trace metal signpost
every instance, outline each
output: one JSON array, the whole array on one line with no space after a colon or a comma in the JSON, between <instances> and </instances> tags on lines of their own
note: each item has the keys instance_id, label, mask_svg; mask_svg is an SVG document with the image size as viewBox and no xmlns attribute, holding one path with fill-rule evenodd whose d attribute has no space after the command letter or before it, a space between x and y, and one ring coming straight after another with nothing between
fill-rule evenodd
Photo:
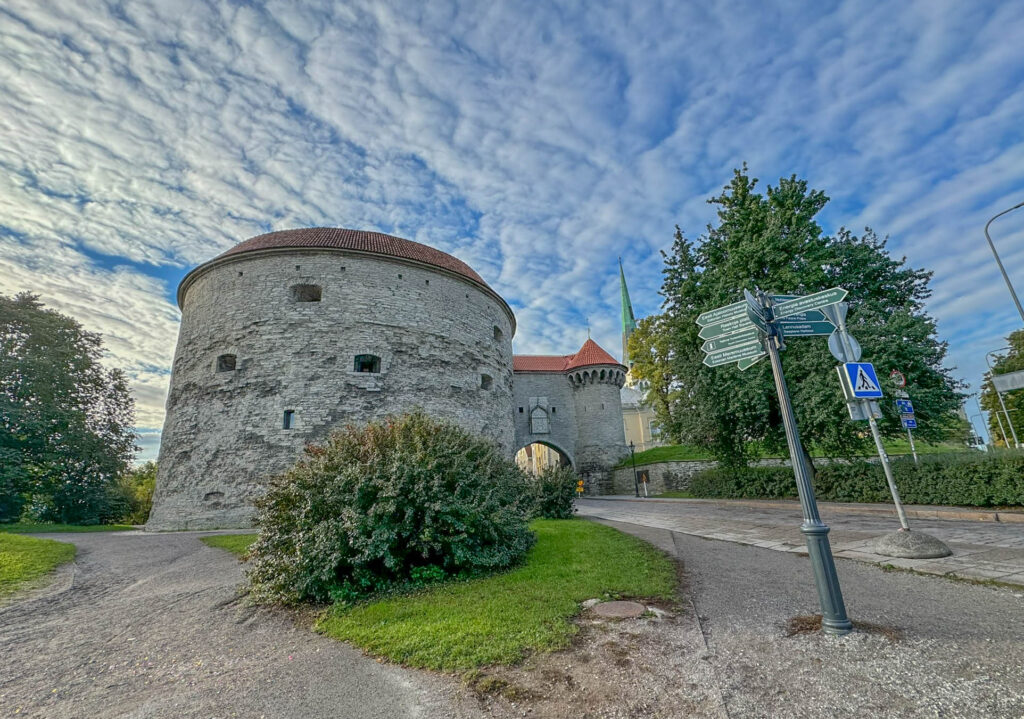
<instances>
[{"instance_id":1,"label":"metal signpost","mask_svg":"<svg viewBox=\"0 0 1024 719\"><path fill-rule=\"evenodd\" d=\"M748 335L753 328L757 329L756 340L740 342L730 347L716 345L706 349L705 365L714 366L735 362L740 370L747 369L767 354L770 360L804 519L800 531L805 535L823 615L823 630L830 634L844 635L852 631L852 623L848 619L828 538L829 528L821 521L785 379L779 352L784 348L785 324L778 321L777 308L788 308L786 317L816 311L830 302L839 302L846 294L846 290L834 289L804 297L773 297L759 290L754 294L744 289L745 301L707 312L698 317L697 322L702 328L700 338L708 339L740 333ZM824 322L824 317L804 317L794 322L801 324ZM818 333L809 330L802 337Z\"/></svg>"},{"instance_id":2,"label":"metal signpost","mask_svg":"<svg viewBox=\"0 0 1024 719\"><path fill-rule=\"evenodd\" d=\"M1024 370L995 376L989 357L997 351L991 351L986 354L986 361L988 365L990 378L1011 433L1015 448L1020 449L1021 445L1016 434L1015 428L1006 407L1001 393L1024 386ZM1001 431L1004 437L1004 443L1009 447L1004 429L1000 420Z\"/></svg>"},{"instance_id":3,"label":"metal signpost","mask_svg":"<svg viewBox=\"0 0 1024 719\"><path fill-rule=\"evenodd\" d=\"M881 398L883 394L873 367L870 363L857 362L860 356L859 346L855 348L846 329L845 320L848 309L847 303L840 303L826 309L826 315L836 324L838 341L829 343L829 347L836 359L845 363L839 367L841 382L848 404L855 403L860 404L861 414L866 415L900 522L902 531L909 531L909 526L877 424L876 414L868 403L873 398ZM855 419L859 418L851 410L851 418Z\"/></svg>"}]
</instances>

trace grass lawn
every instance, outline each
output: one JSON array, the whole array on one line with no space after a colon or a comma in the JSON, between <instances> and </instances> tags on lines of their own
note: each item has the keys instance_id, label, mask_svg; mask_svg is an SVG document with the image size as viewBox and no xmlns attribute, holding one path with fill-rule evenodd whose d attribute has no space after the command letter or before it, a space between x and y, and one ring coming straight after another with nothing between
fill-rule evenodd
<instances>
[{"instance_id":1,"label":"grass lawn","mask_svg":"<svg viewBox=\"0 0 1024 719\"><path fill-rule=\"evenodd\" d=\"M635 462L637 466L660 462L695 460L710 460L715 458L710 454L699 448L686 445L665 445L635 453ZM618 463L617 467L632 467L632 459L628 455Z\"/></svg>"},{"instance_id":2,"label":"grass lawn","mask_svg":"<svg viewBox=\"0 0 1024 719\"><path fill-rule=\"evenodd\" d=\"M44 576L58 566L73 559L76 551L74 545L53 540L28 537L3 532L0 536L0 597L6 596Z\"/></svg>"},{"instance_id":3,"label":"grass lawn","mask_svg":"<svg viewBox=\"0 0 1024 719\"><path fill-rule=\"evenodd\" d=\"M641 541L610 528L583 520L537 520L530 525L539 538L522 567L488 578L448 583L419 593L346 606L336 605L318 623L319 630L334 638L351 642L371 653L406 665L447 671L464 670L485 665L516 663L530 650L551 650L566 646L578 628L569 620L579 612L581 601L599 597L643 597L671 599L675 596L676 577L674 565L667 557Z\"/></svg>"},{"instance_id":4,"label":"grass lawn","mask_svg":"<svg viewBox=\"0 0 1024 719\"><path fill-rule=\"evenodd\" d=\"M257 538L257 534L227 534L223 535L214 535L201 537L200 540L209 546L226 550L238 556L243 555L247 550L250 544Z\"/></svg>"},{"instance_id":5,"label":"grass lawn","mask_svg":"<svg viewBox=\"0 0 1024 719\"><path fill-rule=\"evenodd\" d=\"M93 532L124 531L133 530L134 526L113 524L109 525L77 525L19 522L8 524L0 524L0 533L13 533L24 534L78 532Z\"/></svg>"}]
</instances>

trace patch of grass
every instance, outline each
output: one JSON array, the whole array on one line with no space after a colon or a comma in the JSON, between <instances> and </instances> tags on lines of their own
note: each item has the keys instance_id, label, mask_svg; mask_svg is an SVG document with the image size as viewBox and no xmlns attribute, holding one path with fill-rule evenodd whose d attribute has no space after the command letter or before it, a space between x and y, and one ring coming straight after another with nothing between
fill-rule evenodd
<instances>
[{"instance_id":1,"label":"patch of grass","mask_svg":"<svg viewBox=\"0 0 1024 719\"><path fill-rule=\"evenodd\" d=\"M222 549L232 553L238 556L244 555L248 548L257 537L257 534L226 534L222 535L214 535L201 537L200 540L209 546Z\"/></svg>"},{"instance_id":2,"label":"patch of grass","mask_svg":"<svg viewBox=\"0 0 1024 719\"><path fill-rule=\"evenodd\" d=\"M76 551L74 545L53 540L21 536L4 532L0 537L0 597L8 595L40 579L58 566L73 559Z\"/></svg>"},{"instance_id":3,"label":"patch of grass","mask_svg":"<svg viewBox=\"0 0 1024 719\"><path fill-rule=\"evenodd\" d=\"M578 519L562 520L535 520L531 525L539 540L528 554L524 566L496 576L460 582L447 583L416 594L387 598L350 606L336 605L317 624L319 630L334 638L352 642L372 654L411 666L449 671L469 669L492 664L514 664L532 650L553 650L567 646L578 627L568 620L580 611L580 602L597 597L634 597L674 599L676 582L675 566L667 557L640 540L604 526Z\"/></svg>"},{"instance_id":4,"label":"patch of grass","mask_svg":"<svg viewBox=\"0 0 1024 719\"><path fill-rule=\"evenodd\" d=\"M661 462L697 460L714 460L713 455L697 447L686 445L667 445L656 447L640 452L635 453L635 462L637 466ZM620 461L617 467L632 467L632 460L628 454L624 459Z\"/></svg>"},{"instance_id":5,"label":"patch of grass","mask_svg":"<svg viewBox=\"0 0 1024 719\"><path fill-rule=\"evenodd\" d=\"M68 533L91 532L104 532L127 531L135 529L132 525L115 524L103 525L78 525L23 522L0 524L0 533L32 534L41 533Z\"/></svg>"},{"instance_id":6,"label":"patch of grass","mask_svg":"<svg viewBox=\"0 0 1024 719\"><path fill-rule=\"evenodd\" d=\"M693 494L686 491L670 491L652 496L659 498L674 498L693 499L698 498Z\"/></svg>"}]
</instances>

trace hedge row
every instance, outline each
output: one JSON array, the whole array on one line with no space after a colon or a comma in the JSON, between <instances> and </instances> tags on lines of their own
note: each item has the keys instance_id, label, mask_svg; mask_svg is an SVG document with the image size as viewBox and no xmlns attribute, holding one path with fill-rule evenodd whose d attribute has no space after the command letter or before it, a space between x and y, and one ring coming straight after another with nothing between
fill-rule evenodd
<instances>
[{"instance_id":1,"label":"hedge row","mask_svg":"<svg viewBox=\"0 0 1024 719\"><path fill-rule=\"evenodd\" d=\"M892 460L894 475L902 500L907 504L985 506L1024 506L1024 453L1018 452L977 453L924 457L916 465L910 457ZM740 470L712 469L699 473L692 478L688 491L697 497L720 498L791 498L796 496L796 486L792 468L787 466L756 466ZM863 461L837 462L816 466L814 485L818 500L844 502L892 502L881 464Z\"/></svg>"}]
</instances>

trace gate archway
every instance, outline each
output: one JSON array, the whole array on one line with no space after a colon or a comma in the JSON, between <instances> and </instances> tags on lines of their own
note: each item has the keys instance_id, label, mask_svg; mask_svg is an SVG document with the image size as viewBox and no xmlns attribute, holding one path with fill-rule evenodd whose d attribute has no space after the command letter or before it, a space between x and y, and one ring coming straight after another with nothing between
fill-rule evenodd
<instances>
[{"instance_id":1,"label":"gate archway","mask_svg":"<svg viewBox=\"0 0 1024 719\"><path fill-rule=\"evenodd\" d=\"M524 470L533 474L539 474L544 468L556 466L563 467L574 467L571 457L559 447L549 442L535 441L520 448L515 455L515 460L518 466Z\"/></svg>"}]
</instances>

